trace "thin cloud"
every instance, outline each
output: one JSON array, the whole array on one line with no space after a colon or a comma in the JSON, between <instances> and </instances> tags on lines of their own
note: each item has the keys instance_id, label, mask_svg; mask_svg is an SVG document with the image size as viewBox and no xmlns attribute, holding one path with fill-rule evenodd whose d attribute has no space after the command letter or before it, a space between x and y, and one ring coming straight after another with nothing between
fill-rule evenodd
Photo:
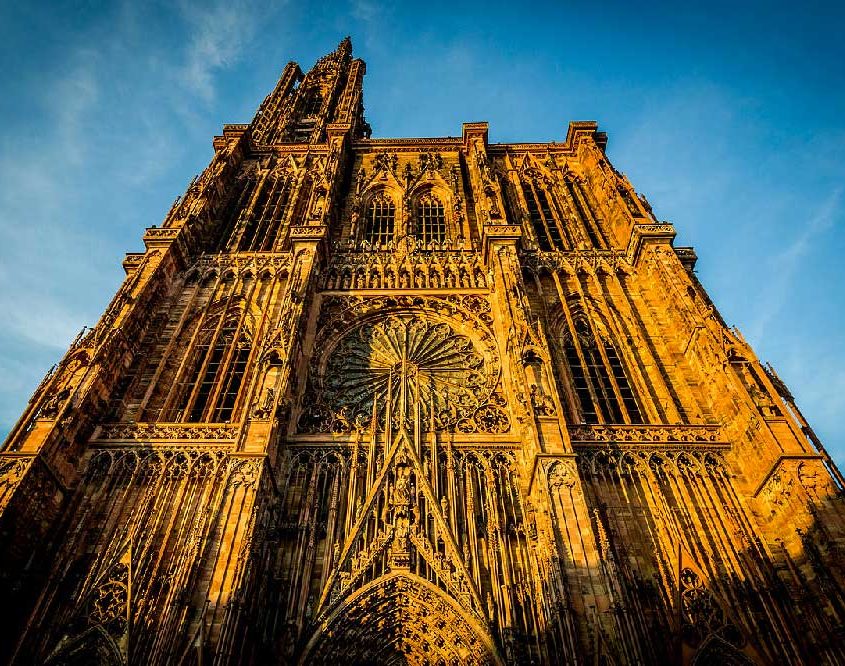
<instances>
[{"instance_id":1,"label":"thin cloud","mask_svg":"<svg viewBox=\"0 0 845 666\"><path fill-rule=\"evenodd\" d=\"M359 29L359 33L363 38L363 43L367 50L375 50L384 47L384 28L388 12L386 7L380 6L371 0L355 0L351 3L350 10L351 18L356 22Z\"/></svg>"},{"instance_id":2,"label":"thin cloud","mask_svg":"<svg viewBox=\"0 0 845 666\"><path fill-rule=\"evenodd\" d=\"M834 227L835 222L843 217L842 203L843 187L839 186L833 190L818 208L812 217L801 228L800 232L785 249L778 253L773 260L774 278L768 285L767 289L758 301L758 312L749 330L749 337L754 340L762 339L769 324L779 314L787 300L790 292L790 285L794 280L803 260L823 235Z\"/></svg>"},{"instance_id":3,"label":"thin cloud","mask_svg":"<svg viewBox=\"0 0 845 666\"><path fill-rule=\"evenodd\" d=\"M190 32L189 43L185 56L185 62L179 71L179 78L189 90L206 101L211 101L215 98L214 76L217 71L234 63L242 54L267 10L265 5L247 0L236 2L219 2L212 4L183 2L178 6Z\"/></svg>"},{"instance_id":4,"label":"thin cloud","mask_svg":"<svg viewBox=\"0 0 845 666\"><path fill-rule=\"evenodd\" d=\"M49 89L49 95L53 97L51 107L56 117L56 124L64 155L69 162L80 165L84 160L88 140L85 136L86 118L98 100L99 92L96 69L96 54L88 50L80 50L74 57L75 63L70 73Z\"/></svg>"},{"instance_id":5,"label":"thin cloud","mask_svg":"<svg viewBox=\"0 0 845 666\"><path fill-rule=\"evenodd\" d=\"M0 180L4 185L0 202L0 217L4 222L0 230L5 258L0 277L0 306L5 314L5 326L8 333L37 345L60 348L66 345L85 318L84 310L63 299L50 285L57 273L48 269L60 267L80 282L96 278L91 263L79 261L79 250L87 245L84 240L85 231L69 223L75 200L74 182L78 173L84 170L90 151L88 129L89 117L96 104L99 92L95 59L89 51L70 54L68 71L48 82L43 102L50 120L51 136L14 146L15 150L4 150L0 165ZM47 267L39 265L44 257L49 257Z\"/></svg>"},{"instance_id":6,"label":"thin cloud","mask_svg":"<svg viewBox=\"0 0 845 666\"><path fill-rule=\"evenodd\" d=\"M151 187L184 159L185 146L197 131L195 122L215 94L215 78L245 53L256 27L270 9L253 2L219 3L209 8L187 3L171 10L172 23L185 22L190 28L173 49L168 39L148 34L152 9L123 4L116 16L106 14L79 34L67 34L62 57L18 84L30 95L20 99L32 109L13 121L26 128L30 116L38 115L40 132L19 131L7 120L10 130L0 141L0 308L5 314L0 351L0 368L29 370L17 374L27 379L0 382L0 425L15 421L27 396L49 365L57 360L82 326L93 324L121 280L120 254L137 243L142 226L159 222L170 199L150 218L152 207L144 198ZM181 175L172 184L174 193L184 185Z\"/></svg>"}]
</instances>

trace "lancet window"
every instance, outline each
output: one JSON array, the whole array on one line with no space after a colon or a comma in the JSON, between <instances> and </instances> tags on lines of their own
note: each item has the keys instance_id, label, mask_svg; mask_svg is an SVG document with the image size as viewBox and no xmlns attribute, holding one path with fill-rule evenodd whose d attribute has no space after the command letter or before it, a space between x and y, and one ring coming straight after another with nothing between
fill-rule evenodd
<instances>
[{"instance_id":1,"label":"lancet window","mask_svg":"<svg viewBox=\"0 0 845 666\"><path fill-rule=\"evenodd\" d=\"M602 232L599 224L589 211L589 204L585 205L587 197L584 189L580 182L571 178L566 178L565 183L566 189L594 247L599 248L606 248L608 244Z\"/></svg>"},{"instance_id":2,"label":"lancet window","mask_svg":"<svg viewBox=\"0 0 845 666\"><path fill-rule=\"evenodd\" d=\"M276 178L271 176L265 183L243 229L236 229L234 233L240 233L237 249L243 252L268 252L273 250L276 241L282 224L290 197L291 185L288 178L283 176Z\"/></svg>"},{"instance_id":3,"label":"lancet window","mask_svg":"<svg viewBox=\"0 0 845 666\"><path fill-rule=\"evenodd\" d=\"M375 247L382 247L394 239L396 208L394 203L385 193L380 193L371 200L366 212L364 235L366 240Z\"/></svg>"},{"instance_id":4,"label":"lancet window","mask_svg":"<svg viewBox=\"0 0 845 666\"><path fill-rule=\"evenodd\" d=\"M548 194L544 188L537 181L527 180L521 180L521 187L527 206L529 218L538 244L541 250L546 251L567 249L569 244L565 241L567 235L560 220L554 215Z\"/></svg>"},{"instance_id":5,"label":"lancet window","mask_svg":"<svg viewBox=\"0 0 845 666\"><path fill-rule=\"evenodd\" d=\"M318 115L322 107L323 98L320 90L315 88L308 91L303 107L303 116L308 117Z\"/></svg>"},{"instance_id":6,"label":"lancet window","mask_svg":"<svg viewBox=\"0 0 845 666\"><path fill-rule=\"evenodd\" d=\"M426 246L430 243L443 243L447 237L447 225L444 206L440 199L429 191L418 198L417 203L417 215L418 219L417 234L420 241Z\"/></svg>"},{"instance_id":7,"label":"lancet window","mask_svg":"<svg viewBox=\"0 0 845 666\"><path fill-rule=\"evenodd\" d=\"M175 406L175 420L190 422L226 422L232 420L252 345L242 312L239 308L231 308L206 318L197 332L177 386L177 398Z\"/></svg>"},{"instance_id":8,"label":"lancet window","mask_svg":"<svg viewBox=\"0 0 845 666\"><path fill-rule=\"evenodd\" d=\"M254 171L241 173L233 188L234 191L227 204L222 216L224 223L225 232L220 235L216 250L221 251L234 246L239 232L238 220L241 211L247 207L255 192L257 182Z\"/></svg>"},{"instance_id":9,"label":"lancet window","mask_svg":"<svg viewBox=\"0 0 845 666\"><path fill-rule=\"evenodd\" d=\"M580 412L581 420L586 423L642 423L642 418L622 362L614 346L610 341L596 338L584 318L576 318L574 322L574 334L567 330L562 339L562 351L569 373L576 402L576 411Z\"/></svg>"}]
</instances>

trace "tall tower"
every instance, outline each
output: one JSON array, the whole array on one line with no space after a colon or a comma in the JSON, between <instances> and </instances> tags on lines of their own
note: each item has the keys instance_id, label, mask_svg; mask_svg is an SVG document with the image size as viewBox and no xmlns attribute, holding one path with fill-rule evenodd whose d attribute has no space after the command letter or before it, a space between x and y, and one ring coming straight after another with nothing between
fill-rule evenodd
<instances>
[{"instance_id":1,"label":"tall tower","mask_svg":"<svg viewBox=\"0 0 845 666\"><path fill-rule=\"evenodd\" d=\"M563 143L490 144L487 123L466 123L460 138L372 139L363 114L363 61L353 59L348 38L305 74L291 62L249 125L225 125L211 163L123 263L127 277L97 325L81 334L36 391L0 454L0 659L22 664L547 663L843 663L843 479L772 368L761 364L737 330L727 327L695 276L693 249L673 247L674 228L661 221L605 156L606 136L591 122L571 123Z\"/></svg>"}]
</instances>

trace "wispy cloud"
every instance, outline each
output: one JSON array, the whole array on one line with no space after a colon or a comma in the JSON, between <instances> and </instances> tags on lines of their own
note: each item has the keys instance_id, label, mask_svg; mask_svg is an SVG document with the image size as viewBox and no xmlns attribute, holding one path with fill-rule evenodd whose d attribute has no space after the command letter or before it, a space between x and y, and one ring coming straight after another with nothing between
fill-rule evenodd
<instances>
[{"instance_id":1,"label":"wispy cloud","mask_svg":"<svg viewBox=\"0 0 845 666\"><path fill-rule=\"evenodd\" d=\"M66 69L45 87L43 103L52 131L49 136L16 144L13 150L4 150L0 163L0 182L4 183L0 196L0 237L5 257L0 275L0 308L5 314L4 324L8 333L38 345L62 348L81 325L84 315L71 300L63 298L50 283L59 275L72 273L76 280L88 281L93 276L91 263L80 261L80 249L84 254L84 227L75 226L73 209L76 198L74 186L79 172L84 170L90 155L90 116L98 98L97 66L95 56L86 50L71 54Z\"/></svg>"},{"instance_id":2,"label":"wispy cloud","mask_svg":"<svg viewBox=\"0 0 845 666\"><path fill-rule=\"evenodd\" d=\"M390 38L390 31L388 27L391 23L393 13L389 4L380 3L375 0L352 0L349 7L347 16L338 16L335 22L336 28L340 33L354 33L356 41L360 41L368 52L383 52L389 49L392 42ZM350 28L350 18L352 23Z\"/></svg>"},{"instance_id":3,"label":"wispy cloud","mask_svg":"<svg viewBox=\"0 0 845 666\"><path fill-rule=\"evenodd\" d=\"M49 107L55 115L57 130L65 158L71 163L80 164L84 161L84 153L88 140L85 135L86 117L97 102L100 88L97 78L97 54L87 49L81 49L74 54L72 69L68 74L60 78L50 89L50 95L55 97Z\"/></svg>"},{"instance_id":4,"label":"wispy cloud","mask_svg":"<svg viewBox=\"0 0 845 666\"><path fill-rule=\"evenodd\" d=\"M370 0L354 0L351 5L351 14L353 18L368 24L373 24L381 18L382 14L382 9L377 3Z\"/></svg>"},{"instance_id":5,"label":"wispy cloud","mask_svg":"<svg viewBox=\"0 0 845 666\"><path fill-rule=\"evenodd\" d=\"M782 261L787 264L788 269L793 272L798 266L799 260L806 254L811 242L818 236L831 228L836 220L841 216L842 209L841 202L843 190L841 185L840 187L835 188L804 227L796 239L779 254L778 261Z\"/></svg>"},{"instance_id":6,"label":"wispy cloud","mask_svg":"<svg viewBox=\"0 0 845 666\"><path fill-rule=\"evenodd\" d=\"M231 2L222 1L209 4L205 3L181 2L178 6L189 30L188 45L184 59L184 64L179 70L179 78L189 90L209 102L215 97L213 78L216 71L235 62L242 54L267 9L262 3L245 0Z\"/></svg>"},{"instance_id":7,"label":"wispy cloud","mask_svg":"<svg viewBox=\"0 0 845 666\"><path fill-rule=\"evenodd\" d=\"M50 364L57 360L82 325L93 324L122 278L120 254L137 243L142 227L158 222L169 201L165 199L157 206L145 196L164 175L172 192L191 174L173 174L184 167L186 147L194 139L196 120L214 101L216 79L245 53L260 21L275 8L270 3L241 0L204 5L185 1L176 7L150 9L125 2L115 12L104 12L77 33L62 34L61 59L50 59L41 70L33 69L15 80L18 108L28 105L18 118L3 117L8 129L0 139L0 309L5 315L0 341L0 368L18 375L0 380L0 426L15 421L30 390ZM164 9L169 25L182 25L178 31L160 35L149 28L162 19L154 12ZM191 152L191 171L200 151ZM207 147L208 135L203 131L202 145Z\"/></svg>"},{"instance_id":8,"label":"wispy cloud","mask_svg":"<svg viewBox=\"0 0 845 666\"><path fill-rule=\"evenodd\" d=\"M790 287L814 243L818 243L825 234L834 227L836 221L843 219L843 209L842 205L843 187L839 186L834 189L822 202L809 220L802 224L796 225L799 231L788 245L775 255L771 263L773 279L769 281L766 288L756 303L756 316L752 321L748 333L751 339L758 340L763 338L769 324L780 312L790 296Z\"/></svg>"}]
</instances>

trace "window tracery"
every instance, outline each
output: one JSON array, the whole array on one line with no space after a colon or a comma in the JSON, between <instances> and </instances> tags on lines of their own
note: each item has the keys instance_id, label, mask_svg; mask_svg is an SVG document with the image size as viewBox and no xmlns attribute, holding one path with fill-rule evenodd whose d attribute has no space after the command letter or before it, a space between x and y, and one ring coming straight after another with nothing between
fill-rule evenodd
<instances>
[{"instance_id":1,"label":"window tracery","mask_svg":"<svg viewBox=\"0 0 845 666\"><path fill-rule=\"evenodd\" d=\"M588 200L587 193L579 179L569 174L564 179L565 190L574 206L574 210L580 219L582 226L586 231L589 239L594 247L603 249L608 247L608 243L603 233L600 225L593 214Z\"/></svg>"},{"instance_id":2,"label":"window tracery","mask_svg":"<svg viewBox=\"0 0 845 666\"><path fill-rule=\"evenodd\" d=\"M318 115L322 107L323 97L319 88L313 88L307 92L303 107L303 116L308 117Z\"/></svg>"},{"instance_id":3,"label":"window tracery","mask_svg":"<svg viewBox=\"0 0 845 666\"><path fill-rule=\"evenodd\" d=\"M245 223L235 230L235 234L240 233L237 250L243 252L265 252L272 251L278 238L280 229L285 216L292 188L289 178L283 176L278 178L270 178L263 188Z\"/></svg>"},{"instance_id":4,"label":"window tracery","mask_svg":"<svg viewBox=\"0 0 845 666\"><path fill-rule=\"evenodd\" d=\"M364 229L364 238L372 245L379 248L386 245L393 240L395 231L396 206L392 199L382 191L372 198L367 207Z\"/></svg>"},{"instance_id":5,"label":"window tracery","mask_svg":"<svg viewBox=\"0 0 845 666\"><path fill-rule=\"evenodd\" d=\"M390 316L362 324L346 332L312 368L311 385L303 402L304 411L298 425L303 432L347 432L359 428L395 429L415 421L424 429L453 429L463 432L484 432L501 433L510 430L509 419L504 409L507 403L495 390L499 381L499 368L494 357L469 337L459 333L444 321L411 318L408 314Z\"/></svg>"},{"instance_id":6,"label":"window tracery","mask_svg":"<svg viewBox=\"0 0 845 666\"><path fill-rule=\"evenodd\" d=\"M363 413L370 417L374 399L378 405L390 410L393 423L400 423L413 416L416 404L426 412L432 409L434 418L446 421L455 420L458 409L472 410L479 406L479 396L486 393L495 379L481 354L467 337L458 334L447 324L395 317L372 324L365 325L354 334L345 337L329 358L325 378L326 398L341 409L346 406L351 413Z\"/></svg>"},{"instance_id":7,"label":"window tracery","mask_svg":"<svg viewBox=\"0 0 845 666\"><path fill-rule=\"evenodd\" d=\"M447 224L444 203L429 190L418 198L416 207L417 213L417 235L424 247L428 247L431 243L440 244L446 241L447 235Z\"/></svg>"},{"instance_id":8,"label":"window tracery","mask_svg":"<svg viewBox=\"0 0 845 666\"><path fill-rule=\"evenodd\" d=\"M216 250L221 251L234 246L243 224L242 212L248 205L254 194L258 182L255 163L250 161L238 175L233 186L233 191L223 211L222 216L225 231L220 237Z\"/></svg>"},{"instance_id":9,"label":"window tracery","mask_svg":"<svg viewBox=\"0 0 845 666\"><path fill-rule=\"evenodd\" d=\"M608 340L596 337L585 318L576 316L573 321L574 331L566 330L562 340L562 354L569 373L572 389L577 402L576 409L584 423L642 423L642 417L623 365L614 345Z\"/></svg>"},{"instance_id":10,"label":"window tracery","mask_svg":"<svg viewBox=\"0 0 845 666\"><path fill-rule=\"evenodd\" d=\"M227 311L221 310L205 319L200 326L177 384L177 397L174 408L174 421L197 422L227 422L233 419L239 392L252 346L250 334L245 324L243 314L239 308L231 308Z\"/></svg>"},{"instance_id":11,"label":"window tracery","mask_svg":"<svg viewBox=\"0 0 845 666\"><path fill-rule=\"evenodd\" d=\"M548 193L538 178L522 178L519 183L526 203L528 215L537 243L541 251L563 250L570 249L572 245L563 221L555 213Z\"/></svg>"}]
</instances>

